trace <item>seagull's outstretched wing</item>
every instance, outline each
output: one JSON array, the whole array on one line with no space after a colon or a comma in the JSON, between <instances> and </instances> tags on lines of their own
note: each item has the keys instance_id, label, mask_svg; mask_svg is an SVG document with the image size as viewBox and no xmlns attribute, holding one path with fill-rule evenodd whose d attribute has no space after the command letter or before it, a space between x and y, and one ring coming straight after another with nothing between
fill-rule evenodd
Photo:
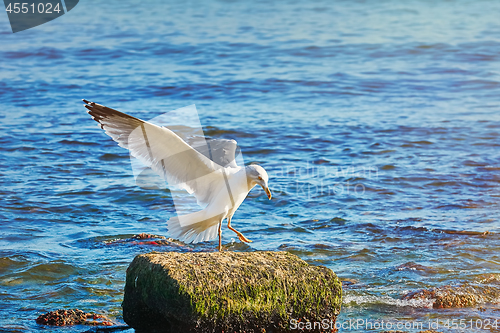
<instances>
[{"instance_id":1,"label":"seagull's outstretched wing","mask_svg":"<svg viewBox=\"0 0 500 333\"><path fill-rule=\"evenodd\" d=\"M168 128L158 126L96 103L83 100L86 104L87 111L100 125L111 138L120 146L129 150L132 155L151 168L171 185L182 188L194 195L200 204L206 204L210 201L212 181L223 181L221 171L222 167L194 149Z\"/></svg>"}]
</instances>

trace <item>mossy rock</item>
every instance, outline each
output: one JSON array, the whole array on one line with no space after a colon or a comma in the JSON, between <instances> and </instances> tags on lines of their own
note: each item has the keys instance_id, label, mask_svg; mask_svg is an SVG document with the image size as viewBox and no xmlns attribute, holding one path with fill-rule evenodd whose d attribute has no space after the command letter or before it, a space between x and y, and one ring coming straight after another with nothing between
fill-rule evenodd
<instances>
[{"instance_id":1,"label":"mossy rock","mask_svg":"<svg viewBox=\"0 0 500 333\"><path fill-rule=\"evenodd\" d=\"M153 252L136 256L127 271L124 300L122 304L124 321L139 332L288 332L291 319L307 321L335 320L340 311L342 294L341 282L331 270L322 266L311 266L299 258L287 252L224 252L202 253Z\"/></svg>"}]
</instances>

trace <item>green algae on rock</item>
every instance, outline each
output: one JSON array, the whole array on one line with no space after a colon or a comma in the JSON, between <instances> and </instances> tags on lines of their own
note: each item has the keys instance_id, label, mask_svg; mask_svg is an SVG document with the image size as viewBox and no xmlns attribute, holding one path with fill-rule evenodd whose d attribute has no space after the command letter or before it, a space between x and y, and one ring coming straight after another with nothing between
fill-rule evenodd
<instances>
[{"instance_id":1,"label":"green algae on rock","mask_svg":"<svg viewBox=\"0 0 500 333\"><path fill-rule=\"evenodd\" d=\"M289 252L222 252L202 253L152 252L136 256L127 271L124 300L122 304L124 321L138 331L177 332L229 332L286 332L292 320L313 321L329 320L334 323L340 311L342 299L342 288L338 277L328 268L321 266L312 266Z\"/></svg>"}]
</instances>

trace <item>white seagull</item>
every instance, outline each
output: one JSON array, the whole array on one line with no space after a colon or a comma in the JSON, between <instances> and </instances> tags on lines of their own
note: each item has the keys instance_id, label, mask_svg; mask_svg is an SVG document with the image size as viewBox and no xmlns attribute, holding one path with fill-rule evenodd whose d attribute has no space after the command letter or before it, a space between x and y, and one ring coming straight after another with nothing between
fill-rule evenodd
<instances>
[{"instance_id":1,"label":"white seagull","mask_svg":"<svg viewBox=\"0 0 500 333\"><path fill-rule=\"evenodd\" d=\"M203 209L197 212L170 218L167 223L169 231L172 236L188 243L194 243L211 240L218 236L219 240L218 250L222 252L221 237L222 220L227 219L228 228L236 233L240 240L247 243L251 241L238 231L231 227L231 218L254 186L261 185L270 200L272 196L268 186L268 174L260 165L249 165L244 167L236 165L234 154L236 147L236 140L220 140L208 141L208 150L205 142L201 145L190 145L168 128L158 126L96 103L84 100L87 111L106 133L120 146L129 150L132 156L139 160L167 181L170 186L176 186L186 190L196 197L198 203Z\"/></svg>"}]
</instances>

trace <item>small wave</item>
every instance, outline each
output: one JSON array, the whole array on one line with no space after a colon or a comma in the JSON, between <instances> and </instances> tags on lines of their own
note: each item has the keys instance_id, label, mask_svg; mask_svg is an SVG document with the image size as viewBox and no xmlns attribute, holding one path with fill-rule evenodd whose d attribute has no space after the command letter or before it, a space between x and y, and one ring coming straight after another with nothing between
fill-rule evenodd
<instances>
[{"instance_id":1,"label":"small wave","mask_svg":"<svg viewBox=\"0 0 500 333\"><path fill-rule=\"evenodd\" d=\"M413 262L408 262L395 267L395 270L400 271L408 270L413 271L418 271L428 273L436 273L437 271L436 269Z\"/></svg>"},{"instance_id":2,"label":"small wave","mask_svg":"<svg viewBox=\"0 0 500 333\"><path fill-rule=\"evenodd\" d=\"M427 299L414 299L406 300L396 299L389 296L360 295L345 295L343 298L343 303L345 306L376 305L383 304L391 306L402 307L427 308L432 308L434 301Z\"/></svg>"},{"instance_id":3,"label":"small wave","mask_svg":"<svg viewBox=\"0 0 500 333\"><path fill-rule=\"evenodd\" d=\"M97 146L98 144L94 142L75 141L73 141L75 140L62 140L57 143L71 145L78 145L93 146Z\"/></svg>"},{"instance_id":4,"label":"small wave","mask_svg":"<svg viewBox=\"0 0 500 333\"><path fill-rule=\"evenodd\" d=\"M11 59L28 58L32 57L34 58L57 59L63 58L62 51L54 48L41 47L36 51L23 51L5 52L4 54L5 58Z\"/></svg>"},{"instance_id":5,"label":"small wave","mask_svg":"<svg viewBox=\"0 0 500 333\"><path fill-rule=\"evenodd\" d=\"M215 137L220 137L225 135L230 136L238 137L251 138L257 137L257 135L256 134L248 133L240 131L230 130L221 129L217 127L211 126L207 126L203 128L203 131L206 136Z\"/></svg>"},{"instance_id":6,"label":"small wave","mask_svg":"<svg viewBox=\"0 0 500 333\"><path fill-rule=\"evenodd\" d=\"M125 154L117 154L105 153L98 158L101 160L106 161L110 161L120 159L129 159L130 157L129 155Z\"/></svg>"}]
</instances>

